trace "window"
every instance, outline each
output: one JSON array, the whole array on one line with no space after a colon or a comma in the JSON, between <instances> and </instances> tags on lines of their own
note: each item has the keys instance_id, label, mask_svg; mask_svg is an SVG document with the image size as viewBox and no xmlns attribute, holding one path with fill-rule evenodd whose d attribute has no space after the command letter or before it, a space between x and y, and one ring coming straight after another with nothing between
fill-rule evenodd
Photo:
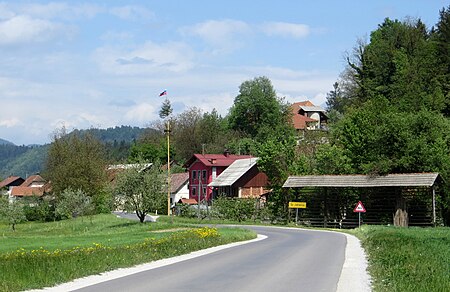
<instances>
[{"instance_id":1,"label":"window","mask_svg":"<svg viewBox=\"0 0 450 292\"><path fill-rule=\"evenodd\" d=\"M195 197L196 195L196 189L194 186L192 189L192 197Z\"/></svg>"},{"instance_id":2,"label":"window","mask_svg":"<svg viewBox=\"0 0 450 292\"><path fill-rule=\"evenodd\" d=\"M204 170L202 172L202 180L206 180L207 172L208 171Z\"/></svg>"},{"instance_id":3,"label":"window","mask_svg":"<svg viewBox=\"0 0 450 292\"><path fill-rule=\"evenodd\" d=\"M195 180L196 178L197 173L196 170L193 170L192 173L192 180Z\"/></svg>"},{"instance_id":4,"label":"window","mask_svg":"<svg viewBox=\"0 0 450 292\"><path fill-rule=\"evenodd\" d=\"M203 196L206 196L206 187L203 187Z\"/></svg>"}]
</instances>

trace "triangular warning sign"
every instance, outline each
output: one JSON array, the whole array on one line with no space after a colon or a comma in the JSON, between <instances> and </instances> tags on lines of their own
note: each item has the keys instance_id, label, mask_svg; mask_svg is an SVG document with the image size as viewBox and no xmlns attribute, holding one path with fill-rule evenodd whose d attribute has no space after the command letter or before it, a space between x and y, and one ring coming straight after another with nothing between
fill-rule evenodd
<instances>
[{"instance_id":1,"label":"triangular warning sign","mask_svg":"<svg viewBox=\"0 0 450 292\"><path fill-rule=\"evenodd\" d=\"M354 212L364 212L362 213L366 212L366 210L364 206L361 201L359 201L354 209Z\"/></svg>"}]
</instances>

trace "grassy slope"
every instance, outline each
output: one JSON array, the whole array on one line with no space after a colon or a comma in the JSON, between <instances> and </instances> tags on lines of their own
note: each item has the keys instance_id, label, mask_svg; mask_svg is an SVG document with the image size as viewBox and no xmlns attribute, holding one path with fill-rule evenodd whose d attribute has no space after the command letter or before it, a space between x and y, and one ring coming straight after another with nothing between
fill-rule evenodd
<instances>
[{"instance_id":1,"label":"grassy slope","mask_svg":"<svg viewBox=\"0 0 450 292\"><path fill-rule=\"evenodd\" d=\"M374 291L450 291L450 228L402 228L375 226L363 226L362 228L354 230L354 234L360 238L368 256L369 260L369 271L372 277Z\"/></svg>"},{"instance_id":2,"label":"grassy slope","mask_svg":"<svg viewBox=\"0 0 450 292\"><path fill-rule=\"evenodd\" d=\"M0 224L0 291L12 291L49 286L81 277L120 267L125 267L177 255L212 246L254 238L256 234L246 230L234 228L218 228L219 236L197 237L192 225L188 226L184 224L164 222L142 224L138 222L120 218L110 215L98 215L91 218L82 218L57 222L43 223L32 223L18 224L16 232L12 232L7 224ZM64 252L74 248L78 250L75 252Z\"/></svg>"}]
</instances>

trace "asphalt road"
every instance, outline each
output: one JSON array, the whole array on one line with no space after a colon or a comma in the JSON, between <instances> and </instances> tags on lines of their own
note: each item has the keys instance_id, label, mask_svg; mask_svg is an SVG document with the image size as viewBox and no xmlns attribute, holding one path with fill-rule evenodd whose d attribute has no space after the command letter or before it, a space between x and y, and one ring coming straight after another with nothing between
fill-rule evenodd
<instances>
[{"instance_id":1,"label":"asphalt road","mask_svg":"<svg viewBox=\"0 0 450 292\"><path fill-rule=\"evenodd\" d=\"M344 261L346 238L343 234L328 232L262 227L249 227L260 234L267 235L267 239L227 249L185 261L111 280L83 288L75 291L232 291L336 291L338 281Z\"/></svg>"}]
</instances>

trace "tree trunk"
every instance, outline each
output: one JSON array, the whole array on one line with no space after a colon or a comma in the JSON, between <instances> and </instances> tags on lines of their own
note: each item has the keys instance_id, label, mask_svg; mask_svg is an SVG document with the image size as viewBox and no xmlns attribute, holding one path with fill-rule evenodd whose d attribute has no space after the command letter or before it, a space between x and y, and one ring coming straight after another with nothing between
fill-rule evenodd
<instances>
[{"instance_id":1,"label":"tree trunk","mask_svg":"<svg viewBox=\"0 0 450 292\"><path fill-rule=\"evenodd\" d=\"M142 212L136 211L136 214L140 221L140 223L143 223L145 219L146 215L144 212Z\"/></svg>"},{"instance_id":2,"label":"tree trunk","mask_svg":"<svg viewBox=\"0 0 450 292\"><path fill-rule=\"evenodd\" d=\"M405 198L401 195L401 191L400 190L397 194L396 203L396 211L394 215L394 226L408 227L408 214L407 209L406 202Z\"/></svg>"}]
</instances>

